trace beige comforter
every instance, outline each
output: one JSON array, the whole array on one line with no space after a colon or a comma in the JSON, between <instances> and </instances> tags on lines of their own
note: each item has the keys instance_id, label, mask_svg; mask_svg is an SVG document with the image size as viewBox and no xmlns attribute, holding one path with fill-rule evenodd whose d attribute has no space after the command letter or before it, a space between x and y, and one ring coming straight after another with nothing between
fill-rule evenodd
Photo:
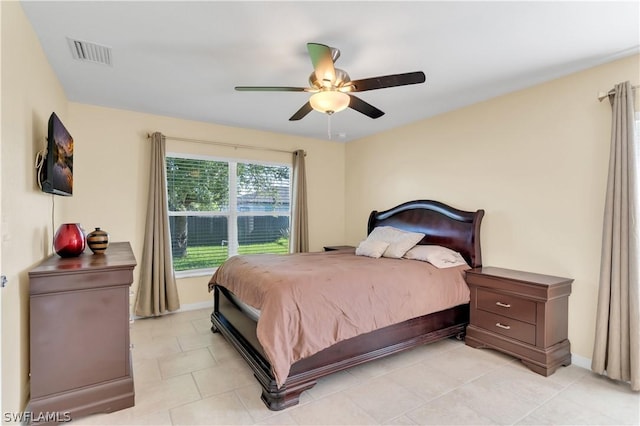
<instances>
[{"instance_id":1,"label":"beige comforter","mask_svg":"<svg viewBox=\"0 0 640 426\"><path fill-rule=\"evenodd\" d=\"M386 326L469 302L469 290L464 280L466 266L438 269L428 263L414 260L381 258L376 259L355 255L352 249L325 252L282 255L249 255L232 257L219 267L209 282L209 291L216 284L225 287L246 303L262 311L257 326L257 336L271 364L278 387L283 385L294 362L314 354L340 341Z\"/></svg>"}]
</instances>

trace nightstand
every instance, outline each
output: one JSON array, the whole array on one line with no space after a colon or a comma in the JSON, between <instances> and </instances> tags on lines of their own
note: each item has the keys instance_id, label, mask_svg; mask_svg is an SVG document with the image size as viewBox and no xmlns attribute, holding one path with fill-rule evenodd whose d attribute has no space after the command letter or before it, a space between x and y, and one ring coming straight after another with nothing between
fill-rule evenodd
<instances>
[{"instance_id":1,"label":"nightstand","mask_svg":"<svg viewBox=\"0 0 640 426\"><path fill-rule=\"evenodd\" d=\"M567 338L568 320L568 298L571 292L572 279L492 267L482 267L466 271L466 280L471 292L470 313L470 323L467 327L465 341L467 345L476 348L492 348L508 354L520 359L525 365L535 372L545 376L551 375L558 367L571 365L570 343Z\"/></svg>"},{"instance_id":2,"label":"nightstand","mask_svg":"<svg viewBox=\"0 0 640 426\"><path fill-rule=\"evenodd\" d=\"M324 251L332 251L339 250L352 249L356 248L354 246L346 245L337 245L335 246L324 246Z\"/></svg>"}]
</instances>

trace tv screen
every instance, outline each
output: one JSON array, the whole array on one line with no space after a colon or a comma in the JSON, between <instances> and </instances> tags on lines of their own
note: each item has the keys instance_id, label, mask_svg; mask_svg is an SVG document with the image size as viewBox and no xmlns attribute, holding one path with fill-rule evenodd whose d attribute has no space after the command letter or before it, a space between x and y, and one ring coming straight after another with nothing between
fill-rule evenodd
<instances>
[{"instance_id":1,"label":"tv screen","mask_svg":"<svg viewBox=\"0 0 640 426\"><path fill-rule=\"evenodd\" d=\"M73 191L73 156L74 142L72 137L55 113L52 113L49 119L48 126L47 151L46 160L41 170L41 187L44 192L60 195L71 196Z\"/></svg>"}]
</instances>

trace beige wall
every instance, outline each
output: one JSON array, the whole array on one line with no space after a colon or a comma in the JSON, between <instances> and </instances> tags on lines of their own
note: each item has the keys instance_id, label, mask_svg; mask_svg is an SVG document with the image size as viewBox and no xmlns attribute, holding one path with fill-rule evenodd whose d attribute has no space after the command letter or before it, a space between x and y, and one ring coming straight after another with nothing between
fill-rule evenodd
<instances>
[{"instance_id":1,"label":"beige wall","mask_svg":"<svg viewBox=\"0 0 640 426\"><path fill-rule=\"evenodd\" d=\"M365 237L367 216L372 209L382 210L411 199L435 199L465 210L483 208L486 212L482 229L483 264L574 278L569 310L569 336L574 354L587 359L591 359L596 305L604 196L608 163L611 109L607 101L601 103L596 99L599 91L608 91L616 83L628 80L637 85L640 73L639 56L634 56L416 123L412 125L350 143L346 147L346 240L353 245Z\"/></svg>"},{"instance_id":2,"label":"beige wall","mask_svg":"<svg viewBox=\"0 0 640 426\"><path fill-rule=\"evenodd\" d=\"M307 153L306 159L311 250L321 250L323 245L342 242L344 235L344 145L339 143L229 127L75 103L69 103L69 128L75 140L74 167L74 195L65 205L62 214L65 221L79 221L87 231L99 226L109 232L111 241L130 241L137 259L141 260L147 197L150 145L146 134L157 131L169 136L275 148L285 150L304 149ZM169 140L166 151L273 162L291 163L292 155L260 150L237 149L199 143L179 142ZM182 304L193 304L212 300L206 290L209 276L178 280L179 294ZM139 268L135 269L134 291L137 285Z\"/></svg>"},{"instance_id":3,"label":"beige wall","mask_svg":"<svg viewBox=\"0 0 640 426\"><path fill-rule=\"evenodd\" d=\"M29 327L28 314L28 269L51 252L52 227L51 219L54 206L52 196L40 192L35 178L34 160L37 152L45 147L48 118L52 111L56 112L63 121L68 121L67 102L63 90L42 51L39 43L18 2L1 2L2 82L1 92L2 112L1 146L2 200L1 220L2 224L2 273L8 277L9 284L2 292L2 408L4 412L22 410L29 391L28 386ZM54 207L58 211L66 203L59 196Z\"/></svg>"}]
</instances>

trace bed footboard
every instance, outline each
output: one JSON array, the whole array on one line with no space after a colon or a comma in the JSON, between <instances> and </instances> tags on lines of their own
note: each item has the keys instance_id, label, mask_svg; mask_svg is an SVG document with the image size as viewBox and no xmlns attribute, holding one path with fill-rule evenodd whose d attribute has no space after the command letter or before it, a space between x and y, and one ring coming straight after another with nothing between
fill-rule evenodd
<instances>
[{"instance_id":1,"label":"bed footboard","mask_svg":"<svg viewBox=\"0 0 640 426\"><path fill-rule=\"evenodd\" d=\"M262 388L262 400L270 410L280 410L298 404L300 394L314 386L319 378L357 365L409 349L419 345L451 337L463 338L469 319L469 304L464 304L447 310L416 318L340 342L310 357L300 360L292 365L290 374L282 387L278 388L269 363L256 336L256 322L244 315L240 307L227 297L224 288L215 285L214 292L214 310L211 315L212 331L221 333L236 349L250 366Z\"/></svg>"}]
</instances>

